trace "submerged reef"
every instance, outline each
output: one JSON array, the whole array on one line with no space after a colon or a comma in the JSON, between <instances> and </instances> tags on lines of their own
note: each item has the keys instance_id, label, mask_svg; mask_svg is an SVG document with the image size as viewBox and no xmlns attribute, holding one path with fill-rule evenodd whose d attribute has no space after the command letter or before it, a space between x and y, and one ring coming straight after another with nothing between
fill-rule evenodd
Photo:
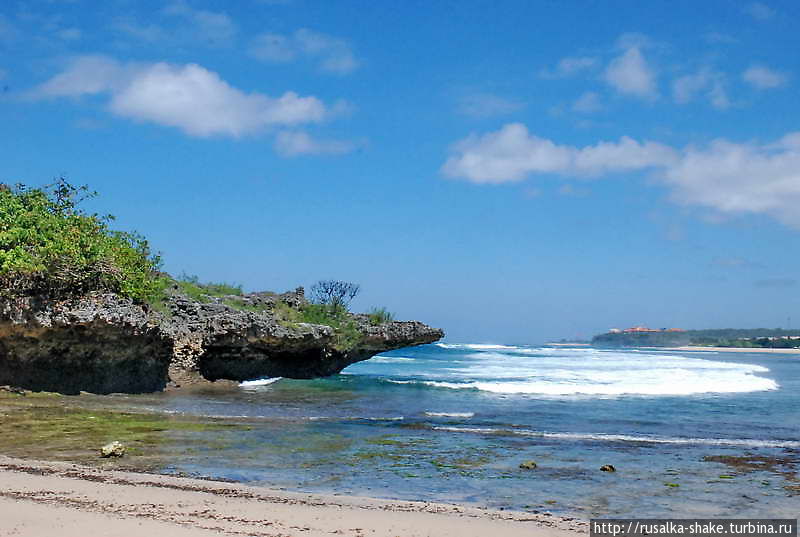
<instances>
[{"instance_id":1,"label":"submerged reef","mask_svg":"<svg viewBox=\"0 0 800 537\"><path fill-rule=\"evenodd\" d=\"M443 337L443 332L416 321L376 321L369 315L343 311L305 323L308 310L319 306L308 303L302 288L283 294L265 292L224 296L190 295L177 283L165 292L163 300L157 305L142 303L115 293L91 292L79 297L55 300L34 296L0 296L0 385L9 385L36 391L49 391L72 394L84 391L96 393L143 393L217 380L240 381L264 377L311 378L336 374L349 365L388 350L434 342Z\"/></svg>"}]
</instances>

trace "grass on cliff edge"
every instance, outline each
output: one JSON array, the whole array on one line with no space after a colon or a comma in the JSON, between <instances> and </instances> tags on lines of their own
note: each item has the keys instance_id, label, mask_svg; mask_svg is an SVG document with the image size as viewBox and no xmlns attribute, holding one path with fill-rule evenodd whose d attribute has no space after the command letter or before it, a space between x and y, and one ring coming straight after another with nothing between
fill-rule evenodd
<instances>
[{"instance_id":1,"label":"grass on cliff edge","mask_svg":"<svg viewBox=\"0 0 800 537\"><path fill-rule=\"evenodd\" d=\"M333 347L340 351L348 351L355 347L363 338L356 322L345 308L319 304L307 304L300 309L296 309L280 301L276 306L274 312L279 321L288 325L299 323L306 323L324 325L333 328L335 336Z\"/></svg>"},{"instance_id":2,"label":"grass on cliff edge","mask_svg":"<svg viewBox=\"0 0 800 537\"><path fill-rule=\"evenodd\" d=\"M144 302L162 294L166 283L159 275L160 257L151 253L148 242L138 234L112 230L108 225L115 219L109 215L90 214L78 207L81 202L96 195L85 187L75 187L60 177L52 184L42 188L30 188L20 184L12 187L0 184L0 292L8 294L35 294L58 297L80 295L90 291L109 291Z\"/></svg>"}]
</instances>

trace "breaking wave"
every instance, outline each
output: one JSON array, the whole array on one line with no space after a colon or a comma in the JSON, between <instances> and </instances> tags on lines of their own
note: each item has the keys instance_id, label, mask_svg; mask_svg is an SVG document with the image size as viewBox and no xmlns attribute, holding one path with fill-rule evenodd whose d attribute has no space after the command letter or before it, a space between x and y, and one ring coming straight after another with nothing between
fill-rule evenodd
<instances>
[{"instance_id":1,"label":"breaking wave","mask_svg":"<svg viewBox=\"0 0 800 537\"><path fill-rule=\"evenodd\" d=\"M244 388L264 386L272 384L281 380L284 377L276 377L272 378L266 378L240 382L239 386Z\"/></svg>"},{"instance_id":2,"label":"breaking wave","mask_svg":"<svg viewBox=\"0 0 800 537\"><path fill-rule=\"evenodd\" d=\"M416 385L455 390L474 390L499 394L519 394L549 396L588 396L607 397L633 395L646 396L686 396L700 394L742 393L775 390L780 387L774 380L763 375L770 370L760 365L722 361L701 357L641 352L636 353L588 348L556 348L479 344L437 344L441 347L462 349L457 360L441 360L428 366L422 361L416 362L420 365L396 370L381 380L392 383Z\"/></svg>"},{"instance_id":3,"label":"breaking wave","mask_svg":"<svg viewBox=\"0 0 800 537\"><path fill-rule=\"evenodd\" d=\"M596 433L573 433L543 432L520 429L511 429L482 427L468 427L436 426L432 429L442 431L488 435L511 435L566 440L636 443L704 445L741 447L756 448L760 447L771 448L800 448L800 441L788 440L765 440L734 438L692 438L643 435L610 434Z\"/></svg>"}]
</instances>

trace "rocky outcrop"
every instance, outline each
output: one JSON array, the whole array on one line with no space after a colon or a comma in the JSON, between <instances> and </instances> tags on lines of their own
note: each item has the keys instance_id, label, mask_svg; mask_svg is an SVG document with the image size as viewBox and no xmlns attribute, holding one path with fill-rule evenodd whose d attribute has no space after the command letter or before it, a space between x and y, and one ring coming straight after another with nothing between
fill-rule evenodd
<instances>
[{"instance_id":1,"label":"rocky outcrop","mask_svg":"<svg viewBox=\"0 0 800 537\"><path fill-rule=\"evenodd\" d=\"M0 300L0 383L33 390L54 391L71 394L86 391L98 393L125 392L135 393L161 390L165 385L172 354L172 344L168 337L162 333L144 309L128 300L112 295L98 295L65 302L38 304L32 299Z\"/></svg>"},{"instance_id":2,"label":"rocky outcrop","mask_svg":"<svg viewBox=\"0 0 800 537\"><path fill-rule=\"evenodd\" d=\"M327 325L285 321L278 313L277 308L301 309L307 303L301 288L287 294L257 293L196 301L174 291L159 311L113 294L98 293L70 301L38 301L34 299L0 299L0 383L29 389L74 393L85 391L97 393L162 391L166 386L225 379L237 381L265 377L311 378L335 374L349 365L388 350L433 342L444 336L443 332L416 321L384 323L373 327L366 315L351 315L350 322L357 330L357 337L347 345L342 344L335 329Z\"/></svg>"}]
</instances>

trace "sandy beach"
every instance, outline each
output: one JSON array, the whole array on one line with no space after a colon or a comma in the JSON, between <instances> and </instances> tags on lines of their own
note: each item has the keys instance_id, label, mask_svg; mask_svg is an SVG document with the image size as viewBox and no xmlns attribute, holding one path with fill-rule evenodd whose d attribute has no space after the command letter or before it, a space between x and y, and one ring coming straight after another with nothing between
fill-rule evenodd
<instances>
[{"instance_id":1,"label":"sandy beach","mask_svg":"<svg viewBox=\"0 0 800 537\"><path fill-rule=\"evenodd\" d=\"M555 537L587 533L585 522L542 514L516 513L445 504L391 501L357 497L291 493L224 482L97 469L68 463L31 461L0 456L0 535L34 537L136 536L147 535L196 537L218 535L283 536L310 536L337 535L358 537L375 536L484 536L489 535Z\"/></svg>"}]
</instances>

